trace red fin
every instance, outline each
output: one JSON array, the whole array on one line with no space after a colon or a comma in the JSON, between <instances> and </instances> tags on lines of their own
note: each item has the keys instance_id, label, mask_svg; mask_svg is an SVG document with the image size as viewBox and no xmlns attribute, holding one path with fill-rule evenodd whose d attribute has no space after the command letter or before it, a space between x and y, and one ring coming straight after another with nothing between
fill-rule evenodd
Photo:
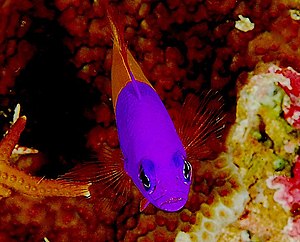
<instances>
[{"instance_id":1,"label":"red fin","mask_svg":"<svg viewBox=\"0 0 300 242\"><path fill-rule=\"evenodd\" d=\"M143 212L147 207L150 203L146 198L143 198L140 203L140 212Z\"/></svg>"},{"instance_id":2,"label":"red fin","mask_svg":"<svg viewBox=\"0 0 300 242\"><path fill-rule=\"evenodd\" d=\"M97 185L99 183L104 186L104 190L111 188L116 197L120 195L126 197L127 197L130 191L131 185L131 180L124 169L124 166L122 158L121 149L116 149L114 150L107 146L105 146L101 154L100 161L91 162L87 162L79 165L75 167L69 172L59 177L62 179L83 182L90 182Z\"/></svg>"},{"instance_id":3,"label":"red fin","mask_svg":"<svg viewBox=\"0 0 300 242\"><path fill-rule=\"evenodd\" d=\"M175 124L178 133L186 150L188 158L191 160L195 160L208 159L212 152L211 144L222 136L222 131L225 127L223 108L224 103L219 93L211 90L202 93L200 97L195 95L190 94L186 99L181 109L180 116L176 119Z\"/></svg>"}]
</instances>

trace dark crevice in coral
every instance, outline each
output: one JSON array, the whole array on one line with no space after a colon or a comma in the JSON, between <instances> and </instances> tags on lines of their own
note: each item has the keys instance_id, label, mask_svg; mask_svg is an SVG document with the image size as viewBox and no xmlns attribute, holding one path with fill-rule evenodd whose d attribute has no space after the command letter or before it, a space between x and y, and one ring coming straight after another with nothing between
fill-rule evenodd
<instances>
[{"instance_id":1,"label":"dark crevice in coral","mask_svg":"<svg viewBox=\"0 0 300 242\"><path fill-rule=\"evenodd\" d=\"M34 147L45 153L51 162L44 169L40 171L40 175L55 176L63 171L65 165L74 159L82 159L86 156L85 143L85 134L89 128L89 124L84 117L84 110L88 105L88 87L86 83L80 79L76 77L76 68L68 61L71 55L62 40L66 34L65 30L60 27L57 22L43 19L35 19L31 28L25 37L29 42L35 45L38 51L31 61L28 64L16 81L15 94L15 102L21 104L22 109L22 113L28 117L27 130L22 136L21 143L26 140L26 144Z\"/></svg>"}]
</instances>

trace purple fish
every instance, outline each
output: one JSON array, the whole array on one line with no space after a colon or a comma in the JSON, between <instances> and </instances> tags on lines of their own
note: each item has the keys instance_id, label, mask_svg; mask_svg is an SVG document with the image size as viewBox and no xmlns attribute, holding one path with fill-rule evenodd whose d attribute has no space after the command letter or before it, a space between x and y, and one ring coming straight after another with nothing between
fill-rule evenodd
<instances>
[{"instance_id":1,"label":"purple fish","mask_svg":"<svg viewBox=\"0 0 300 242\"><path fill-rule=\"evenodd\" d=\"M110 14L109 18L114 38L112 69L112 83L113 101L115 112L120 145L124 158L124 166L126 171L145 198L149 202L160 209L167 211L176 211L182 208L187 201L191 183L192 169L191 165L186 158L186 152L169 115L160 98L143 73L140 67L125 46L123 38Z\"/></svg>"},{"instance_id":2,"label":"purple fish","mask_svg":"<svg viewBox=\"0 0 300 242\"><path fill-rule=\"evenodd\" d=\"M112 68L112 98L121 150L123 158L113 159L111 149L105 147L102 161L81 166L69 173L63 178L75 180L94 182L102 182L122 194L126 193L129 188L128 183L128 174L145 199L141 201L141 211L150 203L162 210L171 212L180 210L187 203L192 177L192 166L188 159L197 160L208 149L202 147L208 136L222 128L220 112L215 110L211 111L205 109L211 98L210 94L199 103L197 99L191 99L183 105L183 117L179 118L177 131L167 111L158 95L125 45L124 37L120 28L120 23L115 22L110 11L108 9L108 18L111 26L113 37Z\"/></svg>"},{"instance_id":3,"label":"purple fish","mask_svg":"<svg viewBox=\"0 0 300 242\"><path fill-rule=\"evenodd\" d=\"M123 88L118 96L116 103L116 120L121 150L124 156L125 170L147 200L154 205L159 208L166 211L176 211L182 208L185 204L187 200L191 183L192 169L191 165L186 159L186 153L184 148L175 129L174 125L169 115L156 92L147 84L137 81L133 79Z\"/></svg>"}]
</instances>

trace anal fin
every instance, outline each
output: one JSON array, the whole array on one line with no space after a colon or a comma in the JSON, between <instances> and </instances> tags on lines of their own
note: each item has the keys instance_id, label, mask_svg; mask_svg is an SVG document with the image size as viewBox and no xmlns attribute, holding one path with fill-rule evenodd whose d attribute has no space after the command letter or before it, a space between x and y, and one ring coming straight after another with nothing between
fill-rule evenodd
<instances>
[{"instance_id":1,"label":"anal fin","mask_svg":"<svg viewBox=\"0 0 300 242\"><path fill-rule=\"evenodd\" d=\"M140 202L140 212L143 212L147 207L150 203L146 198L143 198Z\"/></svg>"}]
</instances>

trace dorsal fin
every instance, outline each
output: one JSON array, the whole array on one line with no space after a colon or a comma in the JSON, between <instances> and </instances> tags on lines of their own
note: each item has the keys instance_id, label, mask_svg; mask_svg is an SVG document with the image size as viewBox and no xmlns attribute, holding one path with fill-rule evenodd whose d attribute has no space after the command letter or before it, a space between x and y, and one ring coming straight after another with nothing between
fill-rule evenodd
<instances>
[{"instance_id":1,"label":"dorsal fin","mask_svg":"<svg viewBox=\"0 0 300 242\"><path fill-rule=\"evenodd\" d=\"M141 97L136 80L147 84L153 88L152 86L145 76L141 68L132 55L128 49L124 39L124 27L120 19L120 15L115 14L113 10L109 5L107 1L104 1L104 4L107 11L107 15L111 28L113 40L112 66L111 72L112 86L112 95L113 105L115 109L115 107L117 98L120 92L127 84L127 83L132 81L134 89L139 99Z\"/></svg>"},{"instance_id":2,"label":"dorsal fin","mask_svg":"<svg viewBox=\"0 0 300 242\"><path fill-rule=\"evenodd\" d=\"M123 59L124 64L128 72L129 72L129 68L127 56L127 48L124 37L124 27L122 26L120 21L117 21L117 17L118 18L114 13L113 9L109 6L107 6L107 15L110 25L112 33L113 41L117 48L118 48Z\"/></svg>"},{"instance_id":3,"label":"dorsal fin","mask_svg":"<svg viewBox=\"0 0 300 242\"><path fill-rule=\"evenodd\" d=\"M124 28L119 20L118 16L114 13L113 9L109 6L107 6L107 16L111 27L113 38L113 53L112 74L113 77L114 73L114 68L116 67L120 69L123 69L123 75L119 75L119 70L118 73L119 78L124 78L124 73L125 74L125 78L126 84L128 81L132 81L134 89L138 98L140 99L141 95L139 90L137 86L136 80L130 68L129 62L128 59L128 52L127 46L124 39ZM119 58L121 59L116 62L114 61ZM116 80L118 81L117 82L121 82L121 80ZM116 98L114 99L113 97L113 103ZM116 82L115 80L111 81Z\"/></svg>"}]
</instances>

